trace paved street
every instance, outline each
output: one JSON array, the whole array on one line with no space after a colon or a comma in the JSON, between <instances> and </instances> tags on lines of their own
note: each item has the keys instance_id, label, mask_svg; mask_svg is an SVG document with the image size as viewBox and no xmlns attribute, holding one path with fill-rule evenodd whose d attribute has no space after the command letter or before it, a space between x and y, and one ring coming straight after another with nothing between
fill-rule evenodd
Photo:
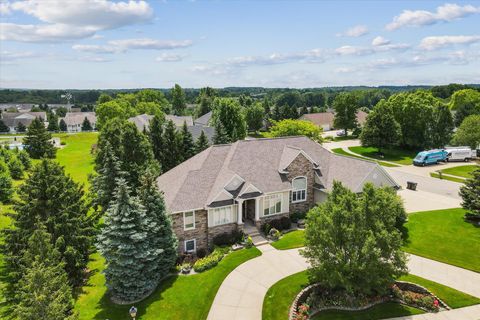
<instances>
[{"instance_id":1,"label":"paved street","mask_svg":"<svg viewBox=\"0 0 480 320\"><path fill-rule=\"evenodd\" d=\"M231 272L224 281L218 291L208 316L209 320L226 319L231 320L242 319L261 320L263 301L267 291L273 284L290 275L306 269L308 265L304 258L300 256L299 249L285 250L277 250L269 245L257 247L264 253L259 257L248 261ZM475 296L480 297L480 274L453 266L416 256L410 255L408 266L411 273L448 286ZM480 315L480 304L473 307L458 309L450 313L452 317L448 316L449 312L444 312L434 318L413 318L407 317L401 319L461 319L474 320L475 313ZM458 318L459 314L463 318Z\"/></svg>"}]
</instances>

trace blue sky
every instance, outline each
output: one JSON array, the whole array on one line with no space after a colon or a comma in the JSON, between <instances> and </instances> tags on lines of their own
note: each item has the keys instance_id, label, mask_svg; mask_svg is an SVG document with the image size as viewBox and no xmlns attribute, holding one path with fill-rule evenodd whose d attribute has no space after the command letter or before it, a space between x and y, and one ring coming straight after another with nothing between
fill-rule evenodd
<instances>
[{"instance_id":1,"label":"blue sky","mask_svg":"<svg viewBox=\"0 0 480 320\"><path fill-rule=\"evenodd\" d=\"M170 87L176 82L185 87L214 86L314 87L350 85L385 85L467 83L480 83L480 1L468 1L289 1L180 1L34 0L0 0L0 87L5 88L113 88Z\"/></svg>"}]
</instances>

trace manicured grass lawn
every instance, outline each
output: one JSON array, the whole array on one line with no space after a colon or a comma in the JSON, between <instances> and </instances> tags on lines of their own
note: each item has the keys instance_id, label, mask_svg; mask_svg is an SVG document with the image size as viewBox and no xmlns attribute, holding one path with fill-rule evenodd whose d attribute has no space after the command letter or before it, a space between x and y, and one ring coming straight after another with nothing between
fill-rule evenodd
<instances>
[{"instance_id":1,"label":"manicured grass lawn","mask_svg":"<svg viewBox=\"0 0 480 320\"><path fill-rule=\"evenodd\" d=\"M90 153L92 145L97 143L98 133L94 132L84 132L86 133L68 134L55 134L54 137L60 137L61 141L67 142L65 146L57 151L57 159L59 163L65 167L66 173L70 174L75 181L88 186L88 175L93 173L94 163L94 156Z\"/></svg>"},{"instance_id":2,"label":"manicured grass lawn","mask_svg":"<svg viewBox=\"0 0 480 320\"><path fill-rule=\"evenodd\" d=\"M150 297L135 305L138 309L137 320L177 319L188 320L206 319L211 305L220 285L228 274L239 265L262 254L257 248L251 248L234 252L228 255L214 268L199 274L188 276L173 276L167 279L163 283ZM104 267L104 261L99 254L94 254L89 266L93 273L76 302L75 308L79 313L79 318L87 320L96 319L100 320L111 319L129 319L128 311L131 305L120 306L111 303L106 295L105 279L101 272Z\"/></svg>"},{"instance_id":3,"label":"manicured grass lawn","mask_svg":"<svg viewBox=\"0 0 480 320\"><path fill-rule=\"evenodd\" d=\"M308 278L306 270L301 272L297 273L283 279L274 284L267 292L263 302L262 315L262 320L283 320L288 319L289 310L294 298L302 289L308 285Z\"/></svg>"},{"instance_id":4,"label":"manicured grass lawn","mask_svg":"<svg viewBox=\"0 0 480 320\"><path fill-rule=\"evenodd\" d=\"M331 151L337 154L361 159L365 160L369 160L375 162L376 162L381 165L387 167L398 167L397 165L381 161L377 161L373 159L367 159L364 157L350 153L346 151L341 148L335 148L331 150Z\"/></svg>"},{"instance_id":5,"label":"manicured grass lawn","mask_svg":"<svg viewBox=\"0 0 480 320\"><path fill-rule=\"evenodd\" d=\"M480 166L476 165L462 165L464 166L460 166L448 168L441 170L440 171L444 173L461 177L465 178L469 178L473 177L472 172L480 168Z\"/></svg>"},{"instance_id":6,"label":"manicured grass lawn","mask_svg":"<svg viewBox=\"0 0 480 320\"><path fill-rule=\"evenodd\" d=\"M304 245L304 231L302 230L296 230L285 234L277 241L272 243L271 245L275 248L281 250L291 249L294 248L303 247Z\"/></svg>"},{"instance_id":7,"label":"manicured grass lawn","mask_svg":"<svg viewBox=\"0 0 480 320\"><path fill-rule=\"evenodd\" d=\"M406 281L418 284L424 287L435 294L439 298L452 308L454 309L473 305L480 304L480 299L467 294L446 286L437 283L414 275L408 274L410 275L403 276L398 280Z\"/></svg>"},{"instance_id":8,"label":"manicured grass lawn","mask_svg":"<svg viewBox=\"0 0 480 320\"><path fill-rule=\"evenodd\" d=\"M459 183L465 183L465 179L459 178L443 175L442 175L441 179L439 173L437 173L433 172L435 173L430 173L430 176L434 178L438 178L439 179L451 181Z\"/></svg>"},{"instance_id":9,"label":"manicured grass lawn","mask_svg":"<svg viewBox=\"0 0 480 320\"><path fill-rule=\"evenodd\" d=\"M309 284L306 270L284 278L276 283L268 290L263 303L262 319L267 320L279 320L288 319L289 309L296 295ZM404 316L424 313L418 309L394 303L385 303L373 307L367 310L357 312L339 311L333 310L323 312L312 318L317 320L336 319L380 319ZM407 275L400 278L399 280L407 281L421 285L428 289L453 308L457 308L464 307L480 303L480 299L468 295L456 290L414 275Z\"/></svg>"},{"instance_id":10,"label":"manicured grass lawn","mask_svg":"<svg viewBox=\"0 0 480 320\"><path fill-rule=\"evenodd\" d=\"M407 306L395 303L390 302L388 303L383 303L366 310L354 312L343 311L339 311L333 310L325 311L313 317L312 320L367 320L382 319L420 314L424 313L422 310Z\"/></svg>"},{"instance_id":11,"label":"manicured grass lawn","mask_svg":"<svg viewBox=\"0 0 480 320\"><path fill-rule=\"evenodd\" d=\"M387 149L381 151L385 155L382 159L378 153L378 149L373 147L353 146L355 147L349 147L349 150L355 153L362 155L362 156L379 160L383 160L397 163L403 165L411 165L413 162L413 158L416 156L417 152L408 150L398 149Z\"/></svg>"},{"instance_id":12,"label":"manicured grass lawn","mask_svg":"<svg viewBox=\"0 0 480 320\"><path fill-rule=\"evenodd\" d=\"M429 211L409 214L408 221L405 226L408 231L406 242L403 249L407 252L446 263L475 271L480 273L480 229L472 224L465 222L463 218L465 211L460 208L456 209Z\"/></svg>"}]
</instances>

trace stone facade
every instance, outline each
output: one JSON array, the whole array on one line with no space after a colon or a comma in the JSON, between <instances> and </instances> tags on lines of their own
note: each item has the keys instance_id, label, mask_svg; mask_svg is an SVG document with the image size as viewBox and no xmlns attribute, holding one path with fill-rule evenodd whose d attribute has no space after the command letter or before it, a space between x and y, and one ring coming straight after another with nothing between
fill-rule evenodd
<instances>
[{"instance_id":1,"label":"stone facade","mask_svg":"<svg viewBox=\"0 0 480 320\"><path fill-rule=\"evenodd\" d=\"M225 233L230 233L235 230L239 229L241 230L243 229L243 225L239 226L235 223L228 223L230 224L226 224L218 226L208 228L208 244L210 248L213 247L213 241L214 237L220 234Z\"/></svg>"},{"instance_id":2,"label":"stone facade","mask_svg":"<svg viewBox=\"0 0 480 320\"><path fill-rule=\"evenodd\" d=\"M315 174L313 169L313 165L303 154L299 154L290 164L287 169L288 173L286 178L291 182L294 178L302 176L307 178L306 201L301 202L297 203L290 203L290 213L299 212L306 212L315 205L314 196L314 191L313 187L315 178Z\"/></svg>"},{"instance_id":3,"label":"stone facade","mask_svg":"<svg viewBox=\"0 0 480 320\"><path fill-rule=\"evenodd\" d=\"M184 230L184 222L183 213L177 213L172 215L172 226L175 233L178 239L178 249L179 253L183 253L185 249L185 241L195 239L196 241L196 246L197 250L202 248L207 249L208 247L208 214L206 210L196 210L195 213L195 229L189 230Z\"/></svg>"},{"instance_id":4,"label":"stone facade","mask_svg":"<svg viewBox=\"0 0 480 320\"><path fill-rule=\"evenodd\" d=\"M259 223L256 224L257 227L259 227L264 224L270 222L268 221L279 219L283 217L288 217L290 216L290 212L286 212L288 213L276 214L271 216L267 216L261 217Z\"/></svg>"}]
</instances>

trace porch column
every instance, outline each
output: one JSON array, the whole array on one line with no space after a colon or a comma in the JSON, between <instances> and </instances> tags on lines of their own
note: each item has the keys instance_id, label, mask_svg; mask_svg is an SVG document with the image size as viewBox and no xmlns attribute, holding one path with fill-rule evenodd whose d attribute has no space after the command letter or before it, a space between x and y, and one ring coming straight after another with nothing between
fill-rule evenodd
<instances>
[{"instance_id":1,"label":"porch column","mask_svg":"<svg viewBox=\"0 0 480 320\"><path fill-rule=\"evenodd\" d=\"M239 199L237 200L238 204L238 211L237 224L239 225L243 224L242 217L243 219L243 199Z\"/></svg>"},{"instance_id":2,"label":"porch column","mask_svg":"<svg viewBox=\"0 0 480 320\"><path fill-rule=\"evenodd\" d=\"M260 198L258 197L256 198L255 199L255 221L259 221L260 219Z\"/></svg>"}]
</instances>

